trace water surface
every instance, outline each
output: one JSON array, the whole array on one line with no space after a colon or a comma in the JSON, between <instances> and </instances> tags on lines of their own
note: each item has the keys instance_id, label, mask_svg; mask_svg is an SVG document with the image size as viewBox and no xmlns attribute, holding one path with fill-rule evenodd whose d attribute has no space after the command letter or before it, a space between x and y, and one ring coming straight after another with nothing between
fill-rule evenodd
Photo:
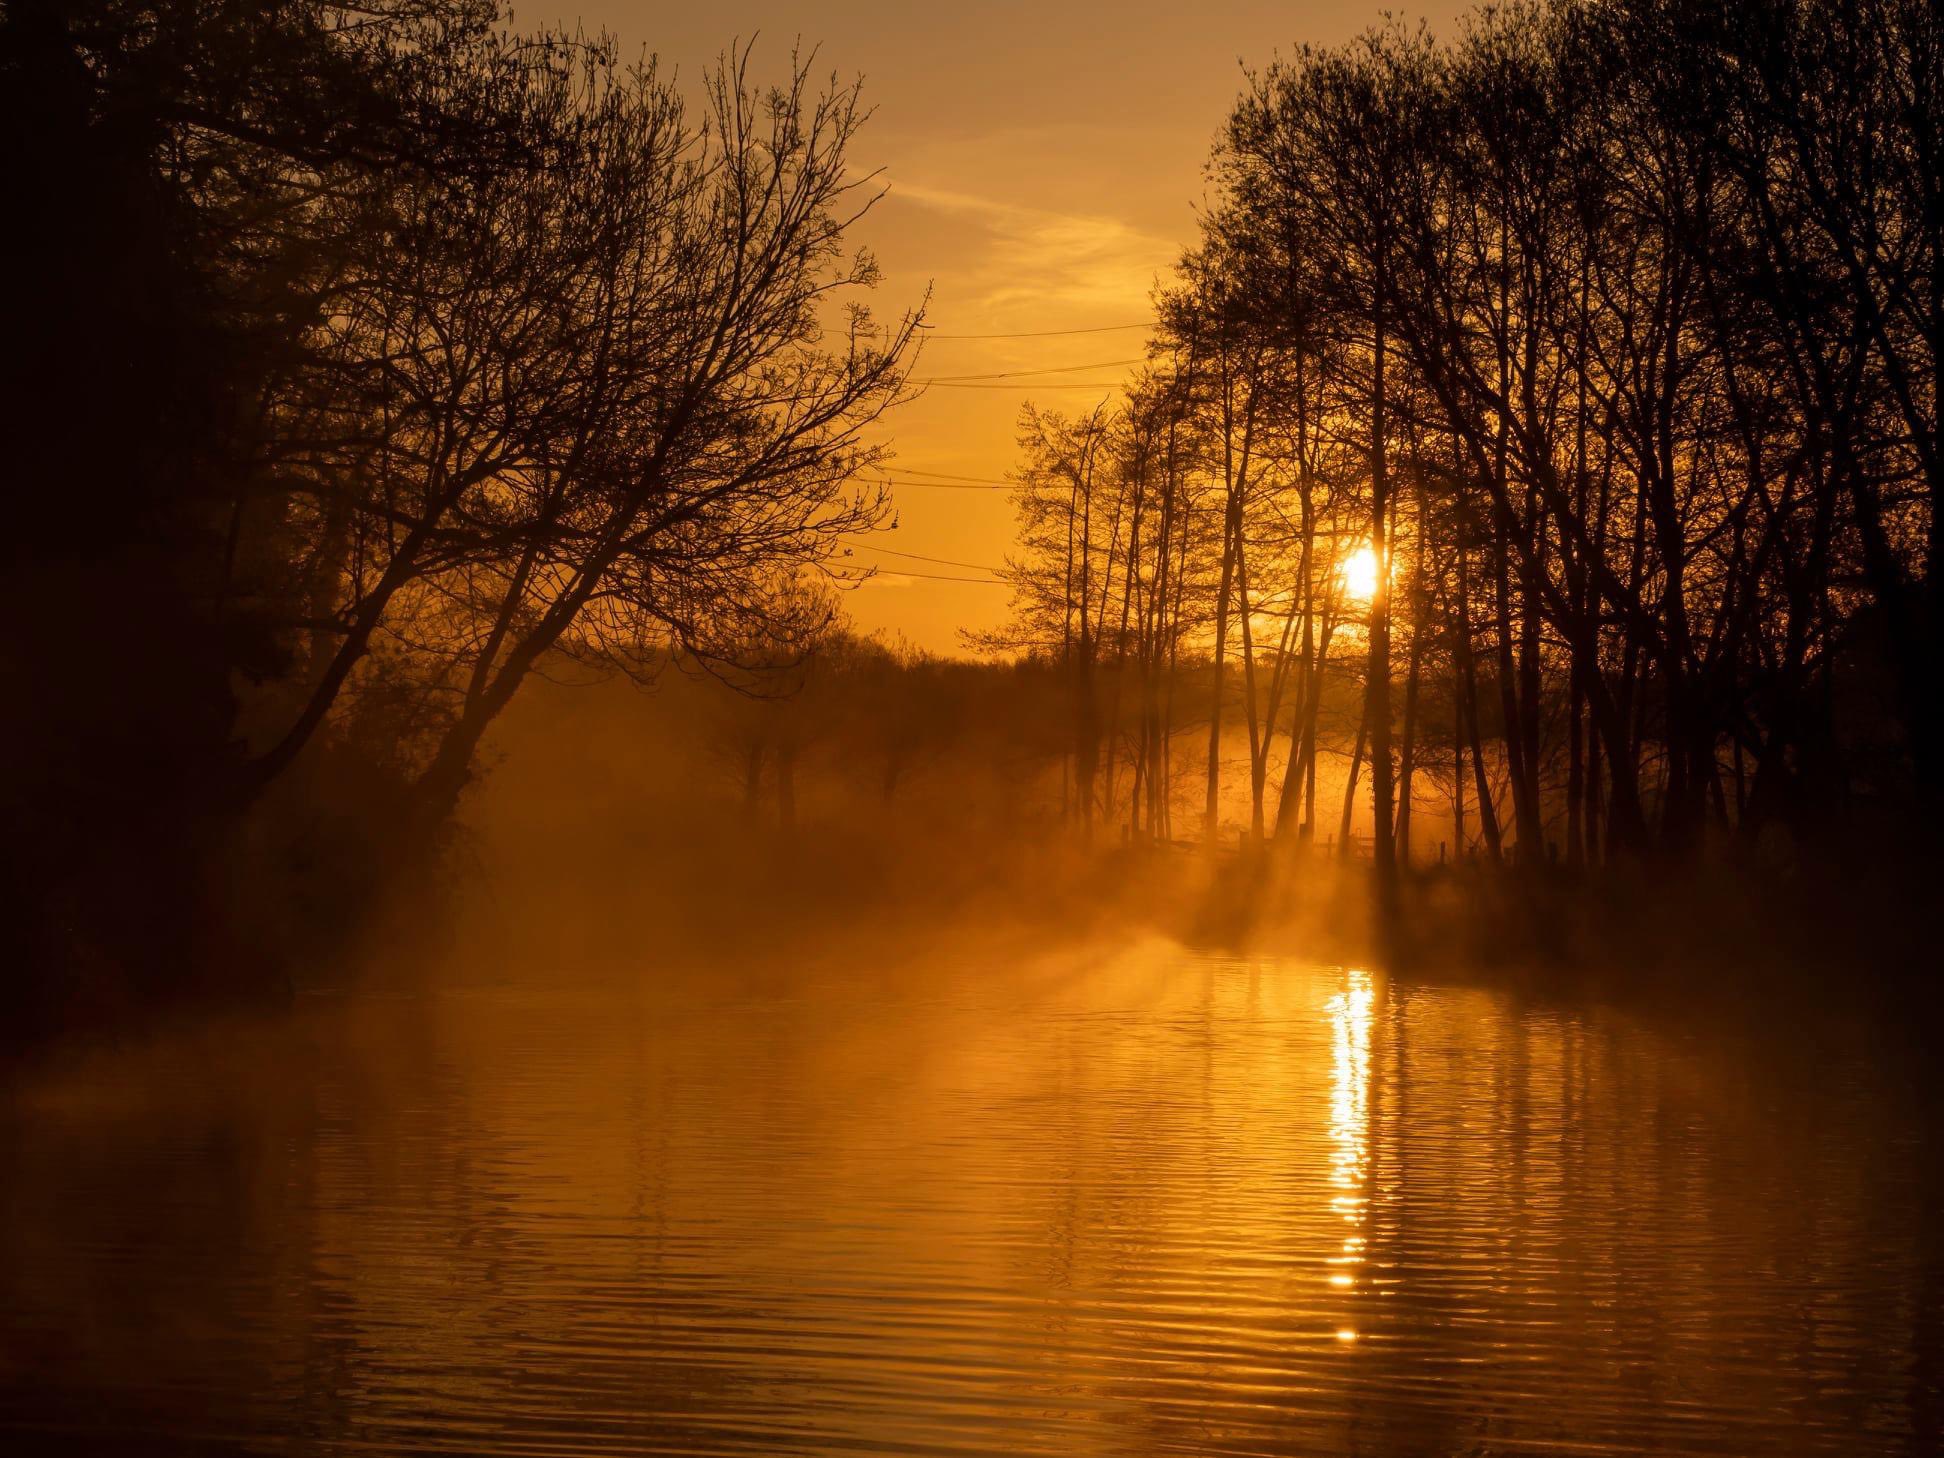
<instances>
[{"instance_id":1,"label":"water surface","mask_svg":"<svg viewBox=\"0 0 1944 1458\"><path fill-rule=\"evenodd\" d=\"M1917 1453L1937 1450L1944 1292L1928 1126L1865 1026L1832 1018L1785 1043L1715 1018L1661 1018L1392 981L1362 970L1202 955L1159 944L1035 958L932 955L877 969L812 961L774 976L651 974L644 989L305 998L288 1020L120 1057L20 1090L0 1118L0 1446L9 1452L1158 1454Z\"/></svg>"}]
</instances>

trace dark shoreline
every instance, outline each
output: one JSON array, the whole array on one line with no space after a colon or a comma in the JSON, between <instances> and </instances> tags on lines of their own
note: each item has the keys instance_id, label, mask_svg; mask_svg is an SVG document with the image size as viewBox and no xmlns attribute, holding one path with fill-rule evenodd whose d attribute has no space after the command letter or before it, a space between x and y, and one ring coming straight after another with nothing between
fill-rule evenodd
<instances>
[{"instance_id":1,"label":"dark shoreline","mask_svg":"<svg viewBox=\"0 0 1944 1458\"><path fill-rule=\"evenodd\" d=\"M1317 858L1281 858L1271 852L1234 855L1217 868L1172 930L1192 944L1374 963L1417 980L1484 983L1538 996L1591 996L1619 1002L1683 999L1724 1004L1792 1005L1809 1014L1830 1004L1863 1008L1905 1021L1917 1034L1944 1026L1944 982L1934 970L1922 912L1927 888L1939 883L1934 866L1918 858L1858 871L1829 866L1769 880L1719 864L1659 865L1593 872L1491 866L1482 862L1414 869L1399 877L1389 915L1382 914L1369 866Z\"/></svg>"},{"instance_id":2,"label":"dark shoreline","mask_svg":"<svg viewBox=\"0 0 1944 1458\"><path fill-rule=\"evenodd\" d=\"M1588 872L1469 863L1412 869L1399 877L1389 915L1380 914L1369 864L1302 850L1126 845L1089 849L1049 837L969 854L949 836L888 837L808 827L794 834L730 833L680 855L647 848L624 876L640 890L622 922L607 923L504 870L495 877L477 868L443 878L431 905L376 908L326 946L226 948L230 967L206 969L193 994L71 1007L35 1028L17 1023L0 1043L0 1062L24 1065L225 1017L274 1014L303 992L347 987L409 992L443 985L443 967L492 968L515 980L526 965L647 969L774 966L796 956L918 947L941 935L969 935L998 947L1058 948L1155 933L1201 949L1377 967L1419 982L1486 984L1537 998L1590 998L1619 1003L1691 1002L1729 1009L1864 1010L1926 1038L1944 1025L1944 984L1929 967L1919 911L1935 871L1916 857L1861 873L1835 866L1768 879L1723 865L1649 866ZM740 877L732 893L719 890L731 865Z\"/></svg>"}]
</instances>

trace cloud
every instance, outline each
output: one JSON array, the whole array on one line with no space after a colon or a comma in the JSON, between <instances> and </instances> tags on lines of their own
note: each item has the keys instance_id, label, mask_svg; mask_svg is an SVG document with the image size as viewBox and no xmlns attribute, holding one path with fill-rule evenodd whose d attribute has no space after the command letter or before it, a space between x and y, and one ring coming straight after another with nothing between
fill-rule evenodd
<instances>
[{"instance_id":1,"label":"cloud","mask_svg":"<svg viewBox=\"0 0 1944 1458\"><path fill-rule=\"evenodd\" d=\"M1144 309L1152 282L1175 261L1180 244L1108 215L1052 210L896 177L890 182L890 197L936 214L938 223L962 230L970 224L981 236L964 241L968 257L951 274L948 285L955 327L1050 327L1077 317Z\"/></svg>"}]
</instances>

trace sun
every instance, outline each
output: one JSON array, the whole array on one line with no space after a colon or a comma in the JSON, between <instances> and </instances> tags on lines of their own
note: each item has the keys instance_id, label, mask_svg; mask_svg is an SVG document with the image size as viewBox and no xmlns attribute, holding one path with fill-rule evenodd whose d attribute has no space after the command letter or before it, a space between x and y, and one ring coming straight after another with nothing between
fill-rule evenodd
<instances>
[{"instance_id":1,"label":"sun","mask_svg":"<svg viewBox=\"0 0 1944 1458\"><path fill-rule=\"evenodd\" d=\"M1352 554L1343 564L1342 575L1345 590L1353 600L1369 603L1376 593L1379 574L1378 561L1374 550L1366 545Z\"/></svg>"}]
</instances>

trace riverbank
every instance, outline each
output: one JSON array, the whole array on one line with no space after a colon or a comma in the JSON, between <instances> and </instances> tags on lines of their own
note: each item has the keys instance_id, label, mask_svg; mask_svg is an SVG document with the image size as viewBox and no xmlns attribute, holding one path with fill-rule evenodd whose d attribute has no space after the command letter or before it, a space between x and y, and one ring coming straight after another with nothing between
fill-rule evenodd
<instances>
[{"instance_id":1,"label":"riverbank","mask_svg":"<svg viewBox=\"0 0 1944 1458\"><path fill-rule=\"evenodd\" d=\"M275 1007L300 994L555 982L598 987L685 976L765 978L803 958L872 965L910 946L974 946L995 961L1155 935L1200 948L1389 970L1422 980L1482 981L1537 996L1870 1004L1917 1029L1938 1027L1941 999L1930 966L1920 865L1798 868L1765 877L1718 863L1579 872L1470 863L1415 869L1399 877L1394 903L1380 915L1368 864L1314 851L1129 843L1090 846L1056 828L974 838L918 823L820 823L783 830L702 806L588 843L581 821L461 832L438 868L343 920L333 937L297 937L262 915L233 929L227 954L238 969L261 963L262 976L233 975L212 985L232 990L69 1021L50 1038L14 1041L16 1057L47 1044L138 1037L160 1025L193 1023L231 1007ZM302 961L287 958L293 941L314 948Z\"/></svg>"},{"instance_id":2,"label":"riverbank","mask_svg":"<svg viewBox=\"0 0 1944 1458\"><path fill-rule=\"evenodd\" d=\"M1664 1003L1671 999L1794 1006L1807 1012L1830 1002L1866 1008L1928 1035L1944 1023L1944 992L1936 973L1928 906L1936 870L1920 858L1832 860L1765 872L1717 861L1637 865L1580 871L1554 866L1518 868L1477 861L1409 870L1399 876L1389 907L1381 910L1369 865L1324 856L1235 855L1215 869L1184 935L1218 945L1373 964L1422 980L1485 981L1531 994Z\"/></svg>"}]
</instances>

